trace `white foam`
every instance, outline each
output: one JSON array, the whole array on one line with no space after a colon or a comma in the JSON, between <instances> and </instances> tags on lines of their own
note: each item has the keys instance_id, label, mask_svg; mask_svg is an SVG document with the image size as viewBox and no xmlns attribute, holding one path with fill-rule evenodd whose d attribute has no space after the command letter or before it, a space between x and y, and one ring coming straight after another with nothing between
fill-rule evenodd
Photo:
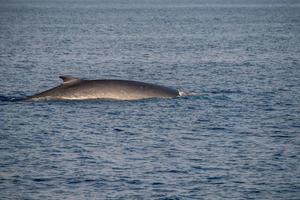
<instances>
[{"instance_id":1,"label":"white foam","mask_svg":"<svg viewBox=\"0 0 300 200\"><path fill-rule=\"evenodd\" d=\"M188 93L181 91L177 91L179 92L179 96L187 96L188 94Z\"/></svg>"}]
</instances>

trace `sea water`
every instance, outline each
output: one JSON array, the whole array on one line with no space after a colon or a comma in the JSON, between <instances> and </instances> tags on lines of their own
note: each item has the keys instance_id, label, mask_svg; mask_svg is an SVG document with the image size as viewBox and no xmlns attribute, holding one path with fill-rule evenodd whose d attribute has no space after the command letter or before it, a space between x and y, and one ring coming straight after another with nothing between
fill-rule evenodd
<instances>
[{"instance_id":1,"label":"sea water","mask_svg":"<svg viewBox=\"0 0 300 200\"><path fill-rule=\"evenodd\" d=\"M299 1L259 0L250 1L192 0L131 0L127 1L79 0L46 1L38 0L0 0L0 199L300 199L300 5ZM158 84L194 94L183 98L130 101L15 101L22 98L61 84L60 75L67 75L87 79L100 79L107 78L135 80Z\"/></svg>"}]
</instances>

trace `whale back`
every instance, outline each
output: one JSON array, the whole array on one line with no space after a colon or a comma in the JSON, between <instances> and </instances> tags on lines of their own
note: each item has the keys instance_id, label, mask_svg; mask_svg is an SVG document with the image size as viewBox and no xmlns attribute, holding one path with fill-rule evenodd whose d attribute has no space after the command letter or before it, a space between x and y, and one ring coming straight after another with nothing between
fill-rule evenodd
<instances>
[{"instance_id":1,"label":"whale back","mask_svg":"<svg viewBox=\"0 0 300 200\"><path fill-rule=\"evenodd\" d=\"M32 96L28 99L38 100L43 99L64 99L73 100L96 99L105 99L128 100L133 100L149 98L170 98L174 97L179 96L179 91L163 86L143 82L128 80L115 80L111 79L93 80L83 80L69 76L59 76L64 81L61 85Z\"/></svg>"}]
</instances>

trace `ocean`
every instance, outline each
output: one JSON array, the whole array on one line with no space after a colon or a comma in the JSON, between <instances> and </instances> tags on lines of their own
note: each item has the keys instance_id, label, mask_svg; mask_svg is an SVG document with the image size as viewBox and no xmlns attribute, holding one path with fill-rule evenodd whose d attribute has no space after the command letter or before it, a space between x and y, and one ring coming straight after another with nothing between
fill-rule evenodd
<instances>
[{"instance_id":1,"label":"ocean","mask_svg":"<svg viewBox=\"0 0 300 200\"><path fill-rule=\"evenodd\" d=\"M161 200L224 199L269 199L295 200L300 198L300 8L300 2L295 0L255 0L251 1L241 0L181 0L86 0L48 0L0 0L0 199L157 199ZM163 85L193 94L189 96L169 99L154 99L130 101L96 100L86 101L18 101L22 98L53 87L61 83L59 75L69 75L84 79L128 79Z\"/></svg>"}]
</instances>

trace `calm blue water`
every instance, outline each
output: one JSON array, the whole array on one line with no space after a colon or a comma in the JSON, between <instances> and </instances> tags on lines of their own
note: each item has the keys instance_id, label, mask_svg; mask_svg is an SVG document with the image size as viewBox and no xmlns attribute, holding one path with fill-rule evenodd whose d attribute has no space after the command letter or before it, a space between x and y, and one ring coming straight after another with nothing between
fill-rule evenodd
<instances>
[{"instance_id":1,"label":"calm blue water","mask_svg":"<svg viewBox=\"0 0 300 200\"><path fill-rule=\"evenodd\" d=\"M88 1L70 0L56 1L20 0L0 1L0 199L285 199L299 199L300 194L300 1L259 0L223 1L197 0L179 1L140 0ZM135 101L61 101L27 102L13 100L48 89L60 83L58 75L70 75L87 79L118 78L144 81L163 85L195 93L197 95L176 99L158 99Z\"/></svg>"}]
</instances>

